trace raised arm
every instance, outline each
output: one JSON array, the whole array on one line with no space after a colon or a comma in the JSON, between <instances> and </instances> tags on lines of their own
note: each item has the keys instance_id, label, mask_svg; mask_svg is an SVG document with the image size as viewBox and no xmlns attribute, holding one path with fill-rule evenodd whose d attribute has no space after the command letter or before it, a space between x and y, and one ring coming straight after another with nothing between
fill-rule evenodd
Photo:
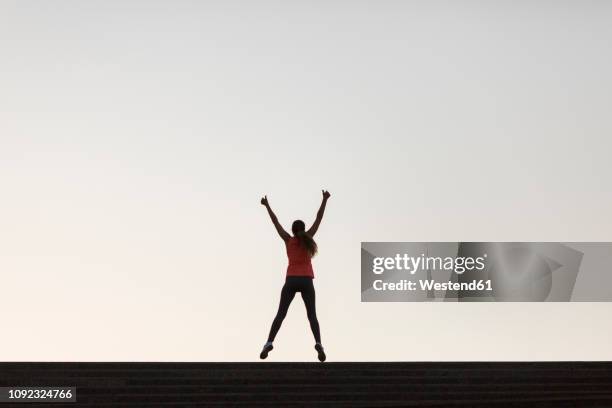
<instances>
[{"instance_id":1,"label":"raised arm","mask_svg":"<svg viewBox=\"0 0 612 408\"><path fill-rule=\"evenodd\" d=\"M267 196L264 196L261 200L261 204L265 206L272 221L280 237L285 241L287 241L290 237L290 235L284 230L279 222L277 217L274 213L269 205L268 201Z\"/></svg>"},{"instance_id":2,"label":"raised arm","mask_svg":"<svg viewBox=\"0 0 612 408\"><path fill-rule=\"evenodd\" d=\"M319 209L317 213L316 218L313 224L308 230L307 232L311 237L314 236L318 229L323 217L326 205L326 203L330 196L329 192L325 190L322 190L322 201Z\"/></svg>"}]
</instances>

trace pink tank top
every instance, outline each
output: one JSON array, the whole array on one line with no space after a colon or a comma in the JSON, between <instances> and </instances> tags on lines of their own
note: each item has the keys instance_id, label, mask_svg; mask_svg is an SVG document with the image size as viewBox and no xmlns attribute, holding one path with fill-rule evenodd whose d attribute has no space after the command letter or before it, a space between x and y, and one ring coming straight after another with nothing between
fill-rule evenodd
<instances>
[{"instance_id":1,"label":"pink tank top","mask_svg":"<svg viewBox=\"0 0 612 408\"><path fill-rule=\"evenodd\" d=\"M314 278L313 267L312 269L311 258L307 250L300 245L298 238L294 237L290 237L286 242L286 250L289 262L287 269L287 276L305 276Z\"/></svg>"}]
</instances>

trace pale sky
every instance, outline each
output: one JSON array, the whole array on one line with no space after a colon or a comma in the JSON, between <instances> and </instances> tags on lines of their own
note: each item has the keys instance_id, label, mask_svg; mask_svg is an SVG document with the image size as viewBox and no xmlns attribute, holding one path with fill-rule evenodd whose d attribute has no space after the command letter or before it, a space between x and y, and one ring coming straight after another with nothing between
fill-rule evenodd
<instances>
[{"instance_id":1,"label":"pale sky","mask_svg":"<svg viewBox=\"0 0 612 408\"><path fill-rule=\"evenodd\" d=\"M277 308L286 265L284 249L258 199L265 193L287 229L296 217L312 223L323 187L333 194L317 238L321 251L314 261L319 321L329 361L408 360L612 360L611 303L377 303L360 303L360 241L612 241L611 78L612 3L604 1L314 1L0 1L0 307L3 311L0 361L256 361ZM297 296L278 335L269 361L314 360L316 355L303 304Z\"/></svg>"}]
</instances>

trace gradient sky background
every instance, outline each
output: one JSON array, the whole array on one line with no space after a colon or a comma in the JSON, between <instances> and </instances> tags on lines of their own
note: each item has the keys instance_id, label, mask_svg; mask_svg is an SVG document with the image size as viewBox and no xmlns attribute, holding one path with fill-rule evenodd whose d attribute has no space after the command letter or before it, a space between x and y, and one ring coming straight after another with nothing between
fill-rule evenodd
<instances>
[{"instance_id":1,"label":"gradient sky background","mask_svg":"<svg viewBox=\"0 0 612 408\"><path fill-rule=\"evenodd\" d=\"M295 217L312 222L324 187L333 194L317 237L321 252L314 261L319 319L329 360L612 360L611 303L360 304L360 241L612 241L611 78L612 3L604 1L369 1L240 1L0 1L0 7L0 307L3 316L0 360L99 361L240 361L257 359L275 313L286 266L284 249L258 199L265 193L287 229ZM271 361L316 359L304 306L297 297L277 338Z\"/></svg>"}]
</instances>

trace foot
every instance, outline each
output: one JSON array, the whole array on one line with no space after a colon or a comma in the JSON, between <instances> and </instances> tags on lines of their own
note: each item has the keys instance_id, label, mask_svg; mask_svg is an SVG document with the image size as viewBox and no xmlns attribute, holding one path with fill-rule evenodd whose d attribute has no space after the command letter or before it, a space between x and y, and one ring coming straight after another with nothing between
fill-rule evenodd
<instances>
[{"instance_id":1,"label":"foot","mask_svg":"<svg viewBox=\"0 0 612 408\"><path fill-rule=\"evenodd\" d=\"M318 358L320 362L324 362L326 360L326 356L322 345L320 343L316 343L318 344L315 344L315 349L318 353Z\"/></svg>"},{"instance_id":2,"label":"foot","mask_svg":"<svg viewBox=\"0 0 612 408\"><path fill-rule=\"evenodd\" d=\"M268 355L269 352L273 349L273 345L270 343L266 343L263 348L260 354L260 359L266 359Z\"/></svg>"}]
</instances>

